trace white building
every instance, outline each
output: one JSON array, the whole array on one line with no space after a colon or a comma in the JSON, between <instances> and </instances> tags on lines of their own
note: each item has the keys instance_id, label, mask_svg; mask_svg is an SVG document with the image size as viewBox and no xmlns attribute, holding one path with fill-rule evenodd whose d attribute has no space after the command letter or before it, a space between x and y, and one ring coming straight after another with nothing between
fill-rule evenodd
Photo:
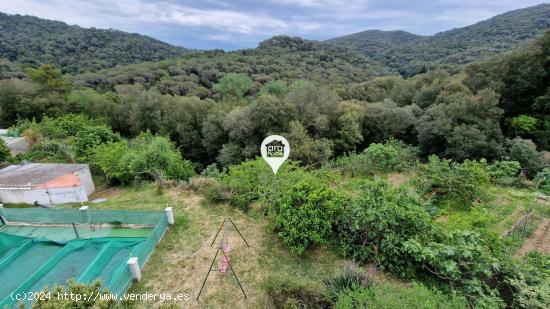
<instances>
[{"instance_id":1,"label":"white building","mask_svg":"<svg viewBox=\"0 0 550 309\"><path fill-rule=\"evenodd\" d=\"M46 205L88 201L88 195L94 192L95 188L88 165L84 164L53 164L32 163L20 165L12 165L0 170L0 202L5 203L21 203L34 204L35 202Z\"/></svg>"}]
</instances>

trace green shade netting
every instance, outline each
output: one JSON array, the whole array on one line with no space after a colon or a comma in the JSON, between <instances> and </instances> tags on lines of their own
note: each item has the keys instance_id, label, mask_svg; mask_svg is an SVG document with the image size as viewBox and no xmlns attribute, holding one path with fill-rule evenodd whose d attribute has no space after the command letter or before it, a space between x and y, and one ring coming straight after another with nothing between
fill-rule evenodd
<instances>
[{"instance_id":1,"label":"green shade netting","mask_svg":"<svg viewBox=\"0 0 550 309\"><path fill-rule=\"evenodd\" d=\"M107 223L114 219L118 223L152 225L146 228L127 228L116 226L93 228L83 225L77 228L81 238L77 240L72 226L48 226L18 225L10 226L10 222L27 218L37 211L31 222L38 222L47 224L58 223L66 223L83 214L78 210L63 211L46 209L1 209L2 213L8 220L8 224L0 227L0 308L16 305L16 301L9 296L13 293L21 293L41 291L46 287L65 284L68 279L73 278L78 282L89 283L99 279L110 292L119 295L125 292L133 281L127 263L129 257L138 257L140 266L143 267L163 235L168 225L165 212L139 212L103 211L89 212L100 223ZM114 215L109 220L108 213Z\"/></svg>"}]
</instances>

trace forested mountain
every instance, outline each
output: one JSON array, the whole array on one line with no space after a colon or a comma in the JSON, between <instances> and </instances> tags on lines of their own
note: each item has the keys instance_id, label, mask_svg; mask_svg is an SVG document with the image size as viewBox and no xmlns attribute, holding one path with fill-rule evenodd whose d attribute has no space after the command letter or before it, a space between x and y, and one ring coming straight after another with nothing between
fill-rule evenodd
<instances>
[{"instance_id":1,"label":"forested mountain","mask_svg":"<svg viewBox=\"0 0 550 309\"><path fill-rule=\"evenodd\" d=\"M12 62L35 67L40 64L49 63L59 68L65 73L79 73L87 71L94 71L105 68L113 67L119 64L128 64L146 61L157 61L191 52L191 50L180 47L173 46L150 37L110 29L106 30L91 28L84 28L68 25L62 22L42 19L35 17L0 13L0 58L4 58Z\"/></svg>"},{"instance_id":2,"label":"forested mountain","mask_svg":"<svg viewBox=\"0 0 550 309\"><path fill-rule=\"evenodd\" d=\"M114 90L116 85L140 83L147 88L156 87L162 94L181 95L195 95L203 98L212 96L212 87L223 76L229 73L242 73L248 75L255 82L248 95L257 93L262 85L273 80L289 81L303 79L336 85L363 81L378 76L396 74L363 54L346 47L326 46L318 42L287 36L276 36L259 44L259 48L229 52L217 50L176 58L159 62L149 62L112 68L93 73L78 75L73 78L74 85L88 87L103 91Z\"/></svg>"},{"instance_id":3,"label":"forested mountain","mask_svg":"<svg viewBox=\"0 0 550 309\"><path fill-rule=\"evenodd\" d=\"M333 39L326 41L326 44L332 45L347 46L364 52L369 56L378 61L398 70L402 75L409 76L437 67L450 67L470 63L513 48L541 35L550 25L550 4L542 4L537 6L511 11L466 27L458 28L425 37L419 36L402 31L366 31Z\"/></svg>"}]
</instances>

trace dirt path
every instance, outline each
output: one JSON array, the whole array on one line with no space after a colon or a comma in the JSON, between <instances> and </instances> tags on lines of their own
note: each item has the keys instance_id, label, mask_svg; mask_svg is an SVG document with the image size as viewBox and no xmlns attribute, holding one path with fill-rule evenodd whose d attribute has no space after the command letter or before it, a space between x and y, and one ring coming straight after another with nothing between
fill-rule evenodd
<instances>
[{"instance_id":1,"label":"dirt path","mask_svg":"<svg viewBox=\"0 0 550 309\"><path fill-rule=\"evenodd\" d=\"M543 218L535 230L530 237L525 240L521 248L515 252L514 257L520 257L532 251L535 251L547 254L550 254L550 219Z\"/></svg>"}]
</instances>

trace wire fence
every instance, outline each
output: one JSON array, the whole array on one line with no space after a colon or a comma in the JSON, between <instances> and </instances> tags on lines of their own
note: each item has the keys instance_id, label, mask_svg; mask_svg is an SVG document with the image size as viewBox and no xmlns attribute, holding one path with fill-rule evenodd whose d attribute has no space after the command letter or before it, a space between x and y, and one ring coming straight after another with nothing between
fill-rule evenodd
<instances>
[{"instance_id":1,"label":"wire fence","mask_svg":"<svg viewBox=\"0 0 550 309\"><path fill-rule=\"evenodd\" d=\"M535 228L540 218L537 215L536 211L539 205L540 201L546 199L537 193L534 200L533 204L529 208L525 214L509 229L503 233L502 232L501 238L509 238L516 239L519 235L519 240L522 241L529 236L531 229Z\"/></svg>"}]
</instances>

